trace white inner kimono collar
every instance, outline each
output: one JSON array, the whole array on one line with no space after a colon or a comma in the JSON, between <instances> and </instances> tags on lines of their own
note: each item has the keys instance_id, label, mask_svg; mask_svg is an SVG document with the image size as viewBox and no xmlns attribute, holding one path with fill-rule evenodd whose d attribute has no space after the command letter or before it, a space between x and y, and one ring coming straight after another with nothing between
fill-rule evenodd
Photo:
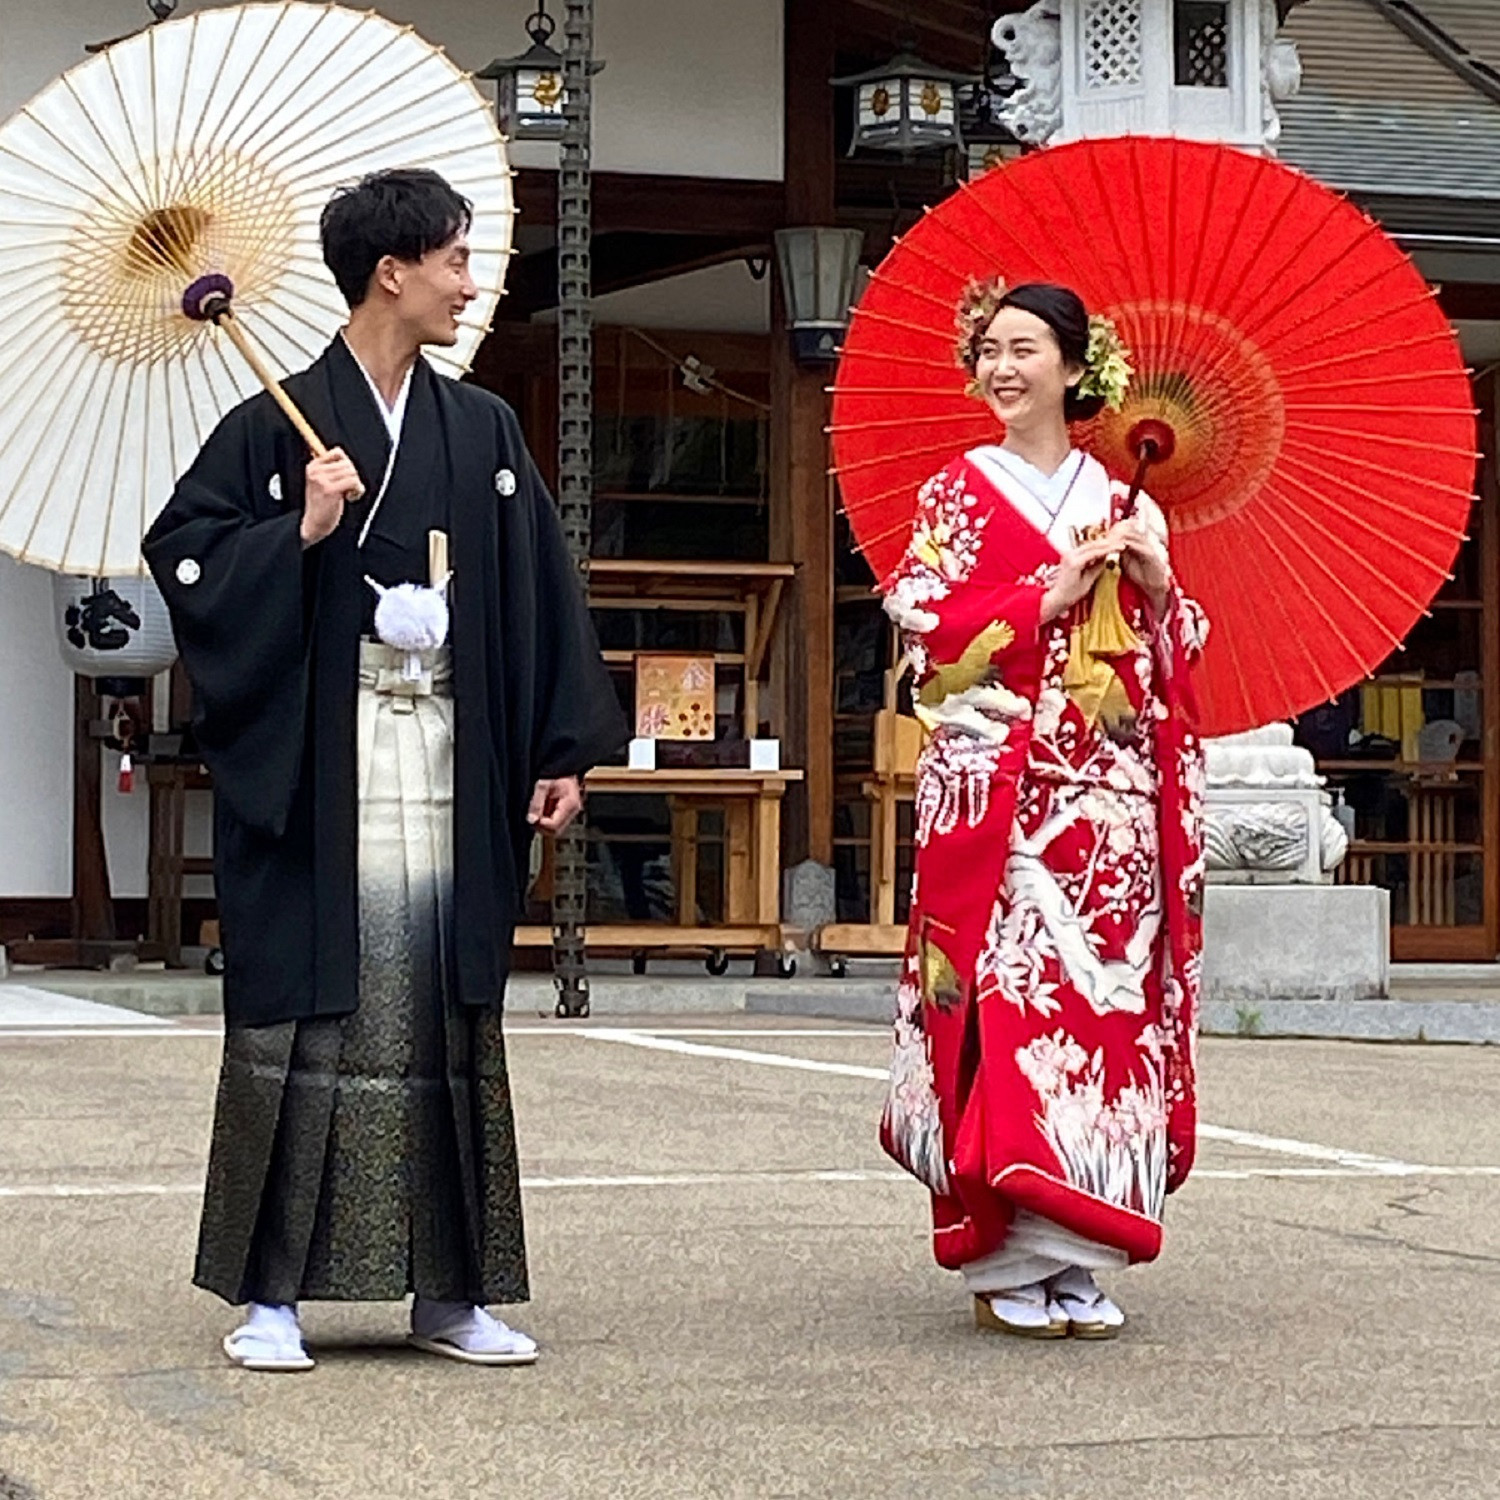
<instances>
[{"instance_id":1,"label":"white inner kimono collar","mask_svg":"<svg viewBox=\"0 0 1500 1500\"><path fill-rule=\"evenodd\" d=\"M1009 498L1019 513L1062 551L1071 548L1074 530L1109 522L1112 501L1109 477L1101 463L1075 448L1050 477L1023 458L995 444L970 450L966 457Z\"/></svg>"},{"instance_id":2,"label":"white inner kimono collar","mask_svg":"<svg viewBox=\"0 0 1500 1500\"><path fill-rule=\"evenodd\" d=\"M339 336L366 381L375 404L387 428L390 445L385 469L379 489L369 507L358 538L358 546L363 547L386 495L396 463L416 361L407 370L394 404L388 406L374 379L359 358L341 329Z\"/></svg>"},{"instance_id":3,"label":"white inner kimono collar","mask_svg":"<svg viewBox=\"0 0 1500 1500\"><path fill-rule=\"evenodd\" d=\"M366 381L376 405L385 423L393 450L399 445L410 392L415 361L408 367L394 404L388 405L377 384L357 355L341 329L339 335Z\"/></svg>"}]
</instances>

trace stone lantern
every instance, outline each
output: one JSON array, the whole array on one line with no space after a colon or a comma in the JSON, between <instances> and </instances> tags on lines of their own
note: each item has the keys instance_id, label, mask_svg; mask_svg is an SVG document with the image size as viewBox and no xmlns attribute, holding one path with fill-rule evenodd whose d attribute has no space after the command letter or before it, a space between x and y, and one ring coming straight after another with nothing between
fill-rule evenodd
<instances>
[{"instance_id":1,"label":"stone lantern","mask_svg":"<svg viewBox=\"0 0 1500 1500\"><path fill-rule=\"evenodd\" d=\"M991 35L1022 86L1008 99L1003 120L1020 140L1032 145L1127 133L1177 136L1216 141L1256 151L1272 150L1280 128L1275 105L1297 93L1301 71L1294 44L1278 35L1281 17L1276 0L1039 0L1026 13L999 18Z\"/></svg>"}]
</instances>

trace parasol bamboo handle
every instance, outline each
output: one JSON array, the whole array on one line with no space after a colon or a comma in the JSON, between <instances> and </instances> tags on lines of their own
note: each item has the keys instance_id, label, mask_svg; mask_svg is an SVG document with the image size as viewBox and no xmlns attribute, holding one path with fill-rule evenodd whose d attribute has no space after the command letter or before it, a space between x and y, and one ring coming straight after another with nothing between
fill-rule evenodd
<instances>
[{"instance_id":1,"label":"parasol bamboo handle","mask_svg":"<svg viewBox=\"0 0 1500 1500\"><path fill-rule=\"evenodd\" d=\"M1127 445L1136 454L1138 461L1133 481L1126 500L1121 519L1128 519L1135 514L1138 499L1150 468L1155 464L1166 461L1174 455L1176 446L1176 434L1168 424L1157 419L1144 419L1133 426L1127 436ZM1111 553L1106 564L1110 571L1118 571L1121 562L1119 553Z\"/></svg>"},{"instance_id":2,"label":"parasol bamboo handle","mask_svg":"<svg viewBox=\"0 0 1500 1500\"><path fill-rule=\"evenodd\" d=\"M1167 461L1174 456L1177 442L1175 431L1164 421L1149 418L1135 423L1127 436L1127 445L1137 456L1138 464L1132 485L1127 499L1125 513L1127 517L1133 514L1147 474L1153 465Z\"/></svg>"},{"instance_id":3,"label":"parasol bamboo handle","mask_svg":"<svg viewBox=\"0 0 1500 1500\"><path fill-rule=\"evenodd\" d=\"M305 441L316 459L326 457L329 451L256 350L231 311L226 310L214 320L230 340Z\"/></svg>"}]
</instances>

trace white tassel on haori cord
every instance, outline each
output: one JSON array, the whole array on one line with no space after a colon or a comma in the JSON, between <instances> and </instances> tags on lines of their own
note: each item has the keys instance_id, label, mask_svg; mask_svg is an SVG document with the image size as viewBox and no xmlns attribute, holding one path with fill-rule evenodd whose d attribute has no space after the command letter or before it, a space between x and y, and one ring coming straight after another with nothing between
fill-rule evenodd
<instances>
[{"instance_id":1,"label":"white tassel on haori cord","mask_svg":"<svg viewBox=\"0 0 1500 1500\"><path fill-rule=\"evenodd\" d=\"M367 581L379 596L374 618L375 630L381 641L396 650L406 653L403 675L408 682L420 679L423 669L421 653L439 648L447 641L450 625L449 607L444 596L446 578L435 588L407 582L386 588L367 576Z\"/></svg>"}]
</instances>

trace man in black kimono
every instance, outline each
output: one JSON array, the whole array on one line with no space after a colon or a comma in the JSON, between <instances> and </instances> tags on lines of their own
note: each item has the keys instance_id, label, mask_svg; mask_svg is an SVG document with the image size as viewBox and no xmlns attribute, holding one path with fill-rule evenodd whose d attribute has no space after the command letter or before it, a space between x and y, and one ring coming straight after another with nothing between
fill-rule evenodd
<instances>
[{"instance_id":1,"label":"man in black kimono","mask_svg":"<svg viewBox=\"0 0 1500 1500\"><path fill-rule=\"evenodd\" d=\"M248 1369L310 1369L296 1310L300 1299L398 1300L413 1292L412 1342L429 1351L482 1364L530 1362L537 1346L484 1309L528 1297L516 1149L499 1010L535 830L559 831L580 809L582 773L623 746L626 733L553 508L509 407L482 389L437 376L420 347L456 342L459 318L477 293L468 268L470 205L435 173L393 170L336 195L322 217L323 254L351 309L346 330L286 389L331 451L317 460L268 395L247 400L220 423L147 536L143 551L167 601L194 692L197 741L215 780L217 889L224 937L226 1040L194 1281L250 1312L224 1349ZM428 576L433 532L446 536L452 579Z\"/></svg>"}]
</instances>

